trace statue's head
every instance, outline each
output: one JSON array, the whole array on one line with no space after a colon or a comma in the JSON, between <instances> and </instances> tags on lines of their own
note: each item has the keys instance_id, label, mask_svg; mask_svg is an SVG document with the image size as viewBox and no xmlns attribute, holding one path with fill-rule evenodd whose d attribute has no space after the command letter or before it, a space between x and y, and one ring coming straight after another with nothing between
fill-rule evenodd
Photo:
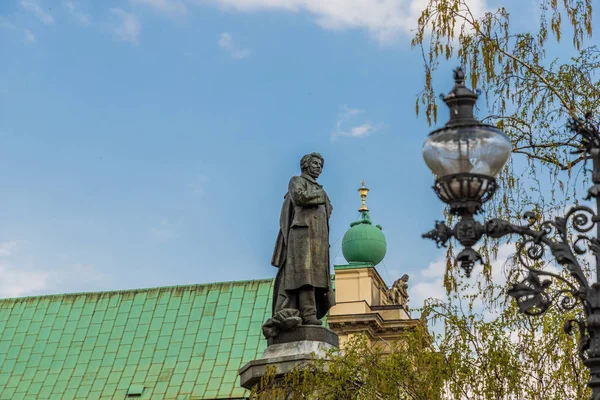
<instances>
[{"instance_id":1,"label":"statue's head","mask_svg":"<svg viewBox=\"0 0 600 400\"><path fill-rule=\"evenodd\" d=\"M324 159L319 153L313 152L302 157L300 164L301 169L302 173L306 173L310 176L316 179L321 174L324 163Z\"/></svg>"}]
</instances>

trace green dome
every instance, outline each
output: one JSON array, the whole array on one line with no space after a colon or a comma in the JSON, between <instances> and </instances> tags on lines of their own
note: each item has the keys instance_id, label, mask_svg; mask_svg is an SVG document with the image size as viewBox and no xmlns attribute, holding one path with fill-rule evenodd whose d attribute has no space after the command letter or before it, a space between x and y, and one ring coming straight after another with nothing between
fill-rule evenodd
<instances>
[{"instance_id":1,"label":"green dome","mask_svg":"<svg viewBox=\"0 0 600 400\"><path fill-rule=\"evenodd\" d=\"M375 265L379 264L385 257L387 246L385 237L379 225L376 226L372 224L368 211L362 211L362 219L351 224L351 227L345 234L342 241L342 252L344 257L348 263L358 263L356 262L369 263Z\"/></svg>"}]
</instances>

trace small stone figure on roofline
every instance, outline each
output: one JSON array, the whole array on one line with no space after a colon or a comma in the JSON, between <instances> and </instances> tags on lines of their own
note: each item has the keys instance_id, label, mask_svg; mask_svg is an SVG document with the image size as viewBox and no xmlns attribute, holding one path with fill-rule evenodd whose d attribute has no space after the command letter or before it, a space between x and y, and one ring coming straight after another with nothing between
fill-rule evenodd
<instances>
[{"instance_id":1,"label":"small stone figure on roofline","mask_svg":"<svg viewBox=\"0 0 600 400\"><path fill-rule=\"evenodd\" d=\"M398 304L404 306L408 310L407 304L409 299L408 290L408 285L409 275L405 274L401 278L396 280L388 291L391 297L394 304Z\"/></svg>"},{"instance_id":2,"label":"small stone figure on roofline","mask_svg":"<svg viewBox=\"0 0 600 400\"><path fill-rule=\"evenodd\" d=\"M275 280L273 299L273 317L266 321L262 328L265 337L275 337L282 331L290 330L300 324L311 325L322 325L321 319L334 304L330 274L329 237L329 219L332 211L332 207L328 197L322 186L315 181L322 172L324 161L320 153L310 153L301 158L301 175L292 177L285 195L280 218L280 229L271 263L279 269Z\"/></svg>"}]
</instances>

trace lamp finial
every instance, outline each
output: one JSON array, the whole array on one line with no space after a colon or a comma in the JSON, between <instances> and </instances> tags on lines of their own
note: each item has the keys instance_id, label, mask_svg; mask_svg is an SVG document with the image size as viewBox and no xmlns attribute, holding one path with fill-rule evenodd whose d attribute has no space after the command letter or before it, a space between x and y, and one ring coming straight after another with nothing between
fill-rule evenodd
<instances>
[{"instance_id":1,"label":"lamp finial","mask_svg":"<svg viewBox=\"0 0 600 400\"><path fill-rule=\"evenodd\" d=\"M367 194L369 191L369 189L365 187L364 178L362 181L362 187L358 189L361 199L361 207L357 210L360 212L365 212L369 211L369 210L365 203L366 201Z\"/></svg>"}]
</instances>

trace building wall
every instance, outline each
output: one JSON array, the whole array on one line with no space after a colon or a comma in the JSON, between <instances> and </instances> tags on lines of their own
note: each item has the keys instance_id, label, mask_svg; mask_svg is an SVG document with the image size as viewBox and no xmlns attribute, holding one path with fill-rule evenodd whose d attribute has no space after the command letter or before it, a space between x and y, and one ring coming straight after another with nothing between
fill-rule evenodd
<instances>
[{"instance_id":1,"label":"building wall","mask_svg":"<svg viewBox=\"0 0 600 400\"><path fill-rule=\"evenodd\" d=\"M409 298L400 296L386 285L374 266L367 264L350 264L335 266L335 282L336 304L330 311L327 320L328 326L338 334L341 346L357 334L364 334L373 345L389 344L399 337L399 332L414 326L419 321L411 319L407 303Z\"/></svg>"}]
</instances>

